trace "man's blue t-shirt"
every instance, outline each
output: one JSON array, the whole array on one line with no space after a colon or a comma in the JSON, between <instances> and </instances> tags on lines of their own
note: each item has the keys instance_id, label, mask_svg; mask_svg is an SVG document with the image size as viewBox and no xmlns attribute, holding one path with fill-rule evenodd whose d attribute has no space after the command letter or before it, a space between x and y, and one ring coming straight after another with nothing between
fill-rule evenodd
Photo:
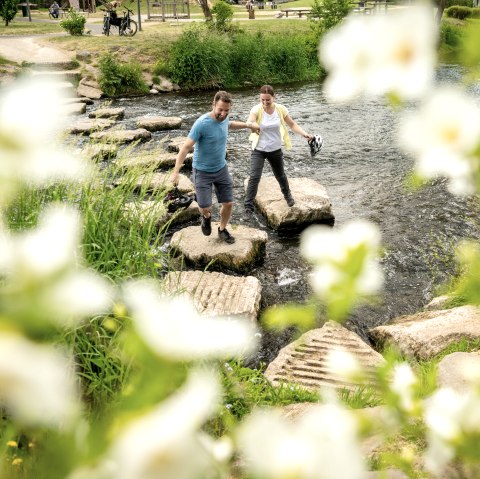
<instances>
[{"instance_id":1,"label":"man's blue t-shirt","mask_svg":"<svg viewBox=\"0 0 480 479\"><path fill-rule=\"evenodd\" d=\"M188 137L195 141L192 167L205 172L216 172L223 168L226 164L226 146L228 133L229 121L228 117L221 122L211 118L208 112L197 119L189 132Z\"/></svg>"}]
</instances>

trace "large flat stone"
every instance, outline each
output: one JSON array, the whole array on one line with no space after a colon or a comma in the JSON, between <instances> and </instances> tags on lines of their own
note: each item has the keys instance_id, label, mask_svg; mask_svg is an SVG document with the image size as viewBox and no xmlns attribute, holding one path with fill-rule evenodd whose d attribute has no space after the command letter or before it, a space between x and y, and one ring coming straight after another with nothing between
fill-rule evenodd
<instances>
[{"instance_id":1,"label":"large flat stone","mask_svg":"<svg viewBox=\"0 0 480 479\"><path fill-rule=\"evenodd\" d=\"M171 152L178 152L180 148L183 144L187 138L186 136L181 136L179 137L175 137L171 139L167 147L167 150ZM189 151L193 152L193 148Z\"/></svg>"},{"instance_id":2,"label":"large flat stone","mask_svg":"<svg viewBox=\"0 0 480 479\"><path fill-rule=\"evenodd\" d=\"M457 352L447 355L439 362L438 367L437 382L439 387L447 387L455 390L460 393L465 393L469 390L471 390L472 383L469 377L471 377L473 371L480 371L480 351L470 353L464 352Z\"/></svg>"},{"instance_id":3,"label":"large flat stone","mask_svg":"<svg viewBox=\"0 0 480 479\"><path fill-rule=\"evenodd\" d=\"M108 119L82 119L68 128L68 132L72 134L90 134L94 132L103 130L109 128L115 124L115 121ZM85 111L86 107L84 103L75 103L72 105L83 105Z\"/></svg>"},{"instance_id":4,"label":"large flat stone","mask_svg":"<svg viewBox=\"0 0 480 479\"><path fill-rule=\"evenodd\" d=\"M137 141L147 140L151 138L151 133L144 129L137 129L135 130L112 130L92 133L89 137L95 140L104 141L110 143L115 143L120 144L132 142Z\"/></svg>"},{"instance_id":5,"label":"large flat stone","mask_svg":"<svg viewBox=\"0 0 480 479\"><path fill-rule=\"evenodd\" d=\"M171 189L173 185L170 180L170 173L155 172L155 173L140 176L137 182L137 188L140 189L143 187L148 191L153 191ZM184 174L179 175L178 190L183 194L194 194L195 192L194 186L190 179Z\"/></svg>"},{"instance_id":6,"label":"large flat stone","mask_svg":"<svg viewBox=\"0 0 480 479\"><path fill-rule=\"evenodd\" d=\"M170 245L172 249L183 256L188 263L201 267L211 264L216 269L224 268L242 273L247 272L259 261L264 257L266 244L268 237L266 232L247 227L243 225L235 226L228 225L229 232L236 238L235 244L227 244L218 238L217 231L219 223L212 222L212 235L204 236L201 231L200 225L188 227L174 233Z\"/></svg>"},{"instance_id":7,"label":"large flat stone","mask_svg":"<svg viewBox=\"0 0 480 479\"><path fill-rule=\"evenodd\" d=\"M125 169L141 168L146 169L169 168L174 167L177 155L174 153L169 153L162 150L154 150L152 151L144 151L134 152L130 155L122 158L118 160L118 165ZM185 166L191 166L193 155L188 153L184 163Z\"/></svg>"},{"instance_id":8,"label":"large flat stone","mask_svg":"<svg viewBox=\"0 0 480 479\"><path fill-rule=\"evenodd\" d=\"M463 306L446 310L421 312L413 315L401 317L389 324L376 327L369 331L370 338L381 348L388 344L395 346L402 354L421 360L427 360L438 354L449 345L464 339L480 340L480 308L472 306Z\"/></svg>"},{"instance_id":9,"label":"large flat stone","mask_svg":"<svg viewBox=\"0 0 480 479\"><path fill-rule=\"evenodd\" d=\"M236 276L228 275L218 272L186 271L184 272L170 272L165 279L165 291L169 294L185 294L191 297L198 312L208 316L243 316L256 323L259 310L261 297L261 282L253 276Z\"/></svg>"},{"instance_id":10,"label":"large flat stone","mask_svg":"<svg viewBox=\"0 0 480 479\"><path fill-rule=\"evenodd\" d=\"M290 189L295 200L295 205L289 208L274 176L269 177L262 177L259 186L255 202L260 212L264 215L269 226L276 230L301 229L313 223L330 223L334 221L334 216L332 212L330 200L324 187L318 182L309 178L289 178ZM245 180L245 191L249 180Z\"/></svg>"},{"instance_id":11,"label":"large flat stone","mask_svg":"<svg viewBox=\"0 0 480 479\"><path fill-rule=\"evenodd\" d=\"M354 383L346 382L344 378L338 376L335 372L328 369L327 358L330 351L343 350L353 355L368 375L373 369L385 363L383 357L363 341L359 336L333 321L329 321L323 327L309 331L293 342L282 349L275 360L270 363L265 372L266 377L275 385L280 385L285 382L297 384L307 389L316 390L322 386L343 389L354 390L359 386Z\"/></svg>"},{"instance_id":12,"label":"large flat stone","mask_svg":"<svg viewBox=\"0 0 480 479\"><path fill-rule=\"evenodd\" d=\"M86 104L84 103L69 103L71 104L66 104L62 105L62 110L64 114L68 116L77 115L81 115L85 113L86 111Z\"/></svg>"},{"instance_id":13,"label":"large flat stone","mask_svg":"<svg viewBox=\"0 0 480 479\"><path fill-rule=\"evenodd\" d=\"M176 129L180 128L183 120L179 117L172 117L152 116L147 117L142 117L137 120L136 125L139 128L144 128L152 132Z\"/></svg>"},{"instance_id":14,"label":"large flat stone","mask_svg":"<svg viewBox=\"0 0 480 479\"><path fill-rule=\"evenodd\" d=\"M89 118L102 118L114 120L120 120L124 118L125 114L125 108L99 108L89 113Z\"/></svg>"},{"instance_id":15,"label":"large flat stone","mask_svg":"<svg viewBox=\"0 0 480 479\"><path fill-rule=\"evenodd\" d=\"M81 154L85 157L93 161L102 161L110 159L116 156L118 149L116 145L110 144L89 144L81 150Z\"/></svg>"},{"instance_id":16,"label":"large flat stone","mask_svg":"<svg viewBox=\"0 0 480 479\"><path fill-rule=\"evenodd\" d=\"M168 212L166 204L162 202L151 200L146 200L142 201L135 201L126 203L125 208L126 213L135 217L143 224L149 221L153 221L158 229L162 229L169 221L171 225L184 223L192 220L200 216L200 211L196 202L192 202L189 207L180 209L173 213Z\"/></svg>"}]
</instances>

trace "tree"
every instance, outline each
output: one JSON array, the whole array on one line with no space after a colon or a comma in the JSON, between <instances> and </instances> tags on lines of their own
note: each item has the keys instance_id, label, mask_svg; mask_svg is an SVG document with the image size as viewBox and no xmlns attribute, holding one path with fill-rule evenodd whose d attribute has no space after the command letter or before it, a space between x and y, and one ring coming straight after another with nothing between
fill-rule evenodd
<instances>
[{"instance_id":1,"label":"tree","mask_svg":"<svg viewBox=\"0 0 480 479\"><path fill-rule=\"evenodd\" d=\"M198 4L199 3L201 7L206 20L207 21L211 21L213 20L213 16L210 9L209 5L208 0L198 0Z\"/></svg>"},{"instance_id":2,"label":"tree","mask_svg":"<svg viewBox=\"0 0 480 479\"><path fill-rule=\"evenodd\" d=\"M6 27L14 18L17 12L17 0L0 0L0 15L5 22Z\"/></svg>"}]
</instances>

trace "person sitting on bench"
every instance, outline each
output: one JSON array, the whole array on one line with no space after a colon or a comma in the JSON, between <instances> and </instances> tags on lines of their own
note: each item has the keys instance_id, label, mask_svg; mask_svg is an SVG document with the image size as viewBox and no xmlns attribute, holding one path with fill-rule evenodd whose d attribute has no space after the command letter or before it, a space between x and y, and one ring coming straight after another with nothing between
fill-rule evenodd
<instances>
[{"instance_id":1,"label":"person sitting on bench","mask_svg":"<svg viewBox=\"0 0 480 479\"><path fill-rule=\"evenodd\" d=\"M55 0L49 8L49 12L52 17L56 19L60 18L59 17L60 7L59 5Z\"/></svg>"}]
</instances>

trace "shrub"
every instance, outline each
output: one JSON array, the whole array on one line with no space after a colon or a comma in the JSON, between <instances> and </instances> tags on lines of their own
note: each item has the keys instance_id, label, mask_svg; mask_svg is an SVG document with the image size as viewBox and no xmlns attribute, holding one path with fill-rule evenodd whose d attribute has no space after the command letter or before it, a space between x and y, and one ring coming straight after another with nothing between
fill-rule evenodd
<instances>
[{"instance_id":1,"label":"shrub","mask_svg":"<svg viewBox=\"0 0 480 479\"><path fill-rule=\"evenodd\" d=\"M86 22L86 18L71 8L68 13L67 18L63 20L59 23L61 27L67 31L71 35L78 36L83 34L84 28Z\"/></svg>"},{"instance_id":2,"label":"shrub","mask_svg":"<svg viewBox=\"0 0 480 479\"><path fill-rule=\"evenodd\" d=\"M306 80L318 78L319 68L317 56L311 58L303 37L239 33L229 35L194 28L185 32L179 40L173 45L169 62L169 73L172 80L185 88L204 88L223 87L228 88L242 86L247 82L256 84Z\"/></svg>"},{"instance_id":3,"label":"shrub","mask_svg":"<svg viewBox=\"0 0 480 479\"><path fill-rule=\"evenodd\" d=\"M17 12L17 0L0 0L0 14L1 18L5 21L5 26L7 26L14 18Z\"/></svg>"},{"instance_id":4,"label":"shrub","mask_svg":"<svg viewBox=\"0 0 480 479\"><path fill-rule=\"evenodd\" d=\"M450 47L456 47L460 45L461 40L462 36L462 32L461 28L448 22L442 22L440 30L440 42Z\"/></svg>"},{"instance_id":5,"label":"shrub","mask_svg":"<svg viewBox=\"0 0 480 479\"><path fill-rule=\"evenodd\" d=\"M463 20L472 16L472 8L463 6L452 6L445 10L448 17L454 18L458 19Z\"/></svg>"},{"instance_id":6,"label":"shrub","mask_svg":"<svg viewBox=\"0 0 480 479\"><path fill-rule=\"evenodd\" d=\"M471 8L472 12L471 18L480 18L480 7Z\"/></svg>"},{"instance_id":7,"label":"shrub","mask_svg":"<svg viewBox=\"0 0 480 479\"><path fill-rule=\"evenodd\" d=\"M230 72L228 67L230 43L227 36L205 31L197 27L195 27L184 32L180 38L173 44L169 61L169 71L172 81L187 89L197 88L202 89L218 88L227 85Z\"/></svg>"},{"instance_id":8,"label":"shrub","mask_svg":"<svg viewBox=\"0 0 480 479\"><path fill-rule=\"evenodd\" d=\"M148 92L148 87L143 79L142 74L141 66L133 63L129 64L120 64L112 55L108 54L101 58L99 65L100 72L99 83L106 95L113 96L124 94L129 94L144 93Z\"/></svg>"},{"instance_id":9,"label":"shrub","mask_svg":"<svg viewBox=\"0 0 480 479\"><path fill-rule=\"evenodd\" d=\"M231 30L231 23L233 16L233 8L223 0L219 0L212 9L212 13L214 14L214 21L207 23L210 27L220 31L226 32Z\"/></svg>"}]
</instances>

